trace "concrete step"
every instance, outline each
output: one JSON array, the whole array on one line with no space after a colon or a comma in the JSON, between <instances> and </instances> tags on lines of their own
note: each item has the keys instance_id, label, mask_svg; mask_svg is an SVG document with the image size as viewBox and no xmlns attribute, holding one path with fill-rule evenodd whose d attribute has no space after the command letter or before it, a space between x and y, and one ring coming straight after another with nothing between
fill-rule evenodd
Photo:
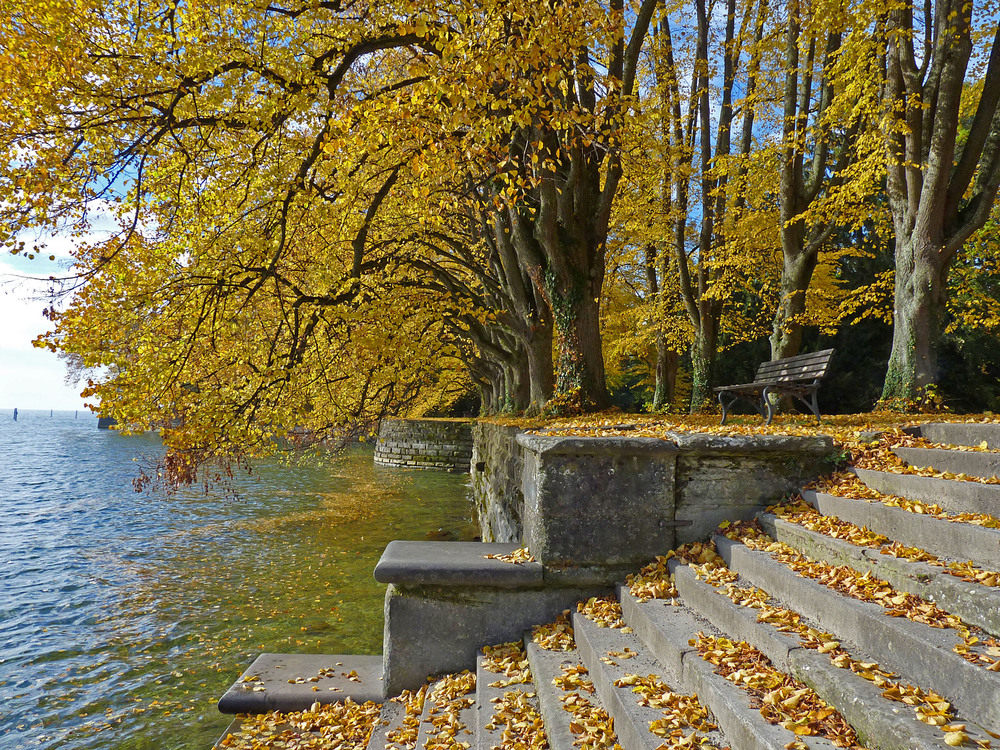
<instances>
[{"instance_id":1,"label":"concrete step","mask_svg":"<svg viewBox=\"0 0 1000 750\"><path fill-rule=\"evenodd\" d=\"M674 739L697 733L692 745L697 746L704 739L719 748L727 744L715 725L714 717L703 707L705 713L691 722L681 721L683 705L697 710L699 704L696 697L683 695L665 675L663 667L649 655L638 636L618 628L602 627L577 611L572 618L581 659L592 675L597 694L614 719L615 730L623 747L629 750L655 750L663 745L672 734ZM650 703L666 703L669 699L673 702L658 708ZM641 701L645 690L653 700Z\"/></svg>"},{"instance_id":2,"label":"concrete step","mask_svg":"<svg viewBox=\"0 0 1000 750\"><path fill-rule=\"evenodd\" d=\"M953 480L863 469L851 470L869 487L883 494L899 496L928 503L935 503L948 512L957 513L974 513L992 515L1000 517L1000 485L985 484L977 482Z\"/></svg>"},{"instance_id":3,"label":"concrete step","mask_svg":"<svg viewBox=\"0 0 1000 750\"><path fill-rule=\"evenodd\" d=\"M900 617L890 617L884 607L842 594L818 582L799 575L764 551L753 550L738 542L717 535L715 539L719 553L729 567L752 585L762 588L794 610L805 613L823 630L836 634L839 640L857 645L862 652L877 655L877 662L916 685L929 686L948 699L965 717L971 717L988 731L1000 732L1000 672L991 672L966 660L952 650L962 642L959 633L953 630L936 628Z\"/></svg>"},{"instance_id":4,"label":"concrete step","mask_svg":"<svg viewBox=\"0 0 1000 750\"><path fill-rule=\"evenodd\" d=\"M847 565L861 573L870 573L892 585L897 590L911 593L933 602L945 610L962 618L965 622L978 626L992 635L1000 635L1000 588L970 582L949 574L941 567L922 562L915 562L881 553L878 548L863 547L813 531L770 514L759 514L758 521L770 536L795 548L810 557L834 565Z\"/></svg>"},{"instance_id":5,"label":"concrete step","mask_svg":"<svg viewBox=\"0 0 1000 750\"><path fill-rule=\"evenodd\" d=\"M389 745L389 735L400 730L405 713L404 707L400 701L390 700L382 704L380 715L366 746L366 750L385 750Z\"/></svg>"},{"instance_id":6,"label":"concrete step","mask_svg":"<svg viewBox=\"0 0 1000 750\"><path fill-rule=\"evenodd\" d=\"M317 702L323 705L342 701L349 697L358 704L368 701L383 702L382 656L295 654L264 653L256 658L218 702L219 711L225 714L302 711Z\"/></svg>"},{"instance_id":7,"label":"concrete step","mask_svg":"<svg viewBox=\"0 0 1000 750\"><path fill-rule=\"evenodd\" d=\"M449 675L433 683L427 692L420 722L416 748L431 750L435 748L456 748L471 747L475 739L477 713L476 702L475 673L465 672L457 675Z\"/></svg>"},{"instance_id":8,"label":"concrete step","mask_svg":"<svg viewBox=\"0 0 1000 750\"><path fill-rule=\"evenodd\" d=\"M760 610L737 604L714 586L699 579L689 565L673 565L675 583L686 605L734 638L746 641L764 653L778 669L794 677L810 687L826 702L837 709L856 731L864 746L881 750L922 750L942 747L942 736L937 730L918 720L910 706L885 698L881 688L847 668L838 667L831 660L831 655L823 654L812 648L805 648L797 635L780 631L776 626L758 620ZM769 606L780 607L781 603L769 598Z\"/></svg>"},{"instance_id":9,"label":"concrete step","mask_svg":"<svg viewBox=\"0 0 1000 750\"><path fill-rule=\"evenodd\" d=\"M920 426L919 430L920 436L934 443L962 446L977 446L985 441L990 450L1000 450L1000 423L928 423Z\"/></svg>"},{"instance_id":10,"label":"concrete step","mask_svg":"<svg viewBox=\"0 0 1000 750\"><path fill-rule=\"evenodd\" d=\"M570 651L547 650L538 645L528 634L525 639L525 645L536 688L540 711L542 715L550 750L575 750L574 742L579 732L573 731L580 726L579 719L569 709L575 706L579 710L586 710L588 706L598 710L604 710L598 697L586 689L561 688L555 681L565 679L566 675L579 675L584 668L575 647ZM611 749L617 745L617 737L604 737L603 743L595 746ZM584 681L584 686L589 680L589 675L580 675Z\"/></svg>"},{"instance_id":11,"label":"concrete step","mask_svg":"<svg viewBox=\"0 0 1000 750\"><path fill-rule=\"evenodd\" d=\"M973 560L982 567L996 570L1000 569L1000 529L959 522L954 522L923 514L914 513L875 501L840 497L803 489L801 496L822 514L832 516L887 536L906 545L918 547L939 556L961 554L964 558Z\"/></svg>"},{"instance_id":12,"label":"concrete step","mask_svg":"<svg viewBox=\"0 0 1000 750\"><path fill-rule=\"evenodd\" d=\"M905 447L894 448L894 453L911 466L921 468L931 468L941 472L956 474L963 474L970 477L986 479L1000 476L1000 453L983 452L948 449Z\"/></svg>"},{"instance_id":13,"label":"concrete step","mask_svg":"<svg viewBox=\"0 0 1000 750\"><path fill-rule=\"evenodd\" d=\"M477 697L476 741L475 746L478 750L491 750L496 747L514 746L516 742L523 741L525 747L534 747L526 738L542 739L546 734L539 709L537 693L522 643L503 644L507 653L502 655L498 652L500 648L492 649L490 658L481 654L477 661L476 693ZM507 668L497 668L502 664L506 664Z\"/></svg>"},{"instance_id":14,"label":"concrete step","mask_svg":"<svg viewBox=\"0 0 1000 750\"><path fill-rule=\"evenodd\" d=\"M711 711L729 746L741 750L782 750L798 740L805 742L809 748L832 748L833 744L824 737L797 737L790 731L780 726L767 723L757 708L753 707L748 694L714 671L713 665L703 659L689 641L701 633L708 635L724 635L721 631L686 607L655 599L643 602L632 595L626 587L620 585L618 593L625 619L639 637L647 650L657 661L669 683L685 693L697 695L699 701Z\"/></svg>"}]
</instances>

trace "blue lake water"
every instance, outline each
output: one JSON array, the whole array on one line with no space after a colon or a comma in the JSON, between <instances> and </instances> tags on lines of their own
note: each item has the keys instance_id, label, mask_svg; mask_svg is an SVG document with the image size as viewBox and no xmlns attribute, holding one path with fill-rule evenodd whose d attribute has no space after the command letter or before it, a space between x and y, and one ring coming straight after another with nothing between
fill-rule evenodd
<instances>
[{"instance_id":1,"label":"blue lake water","mask_svg":"<svg viewBox=\"0 0 1000 750\"><path fill-rule=\"evenodd\" d=\"M162 452L156 435L127 436L96 428L96 419L87 412L21 412L16 423L9 412L0 413L0 750L38 747L86 750L101 748L207 750L228 724L215 708L217 698L259 651L378 653L381 649L383 587L372 579L372 569L388 540L447 536L470 539L473 532L466 476L439 472L394 470L374 467L370 450L357 448L320 466L300 467L265 462L232 483L236 494L197 486L174 494L133 492L132 484L141 464Z\"/></svg>"}]
</instances>

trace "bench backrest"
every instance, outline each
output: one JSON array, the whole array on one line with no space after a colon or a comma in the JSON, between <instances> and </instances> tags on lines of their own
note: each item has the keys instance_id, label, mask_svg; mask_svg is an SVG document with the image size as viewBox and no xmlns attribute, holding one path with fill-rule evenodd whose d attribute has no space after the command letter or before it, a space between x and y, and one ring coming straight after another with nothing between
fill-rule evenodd
<instances>
[{"instance_id":1,"label":"bench backrest","mask_svg":"<svg viewBox=\"0 0 1000 750\"><path fill-rule=\"evenodd\" d=\"M824 378L834 351L832 348L813 353L794 356L774 361L763 362L759 367L754 382L813 382Z\"/></svg>"}]
</instances>

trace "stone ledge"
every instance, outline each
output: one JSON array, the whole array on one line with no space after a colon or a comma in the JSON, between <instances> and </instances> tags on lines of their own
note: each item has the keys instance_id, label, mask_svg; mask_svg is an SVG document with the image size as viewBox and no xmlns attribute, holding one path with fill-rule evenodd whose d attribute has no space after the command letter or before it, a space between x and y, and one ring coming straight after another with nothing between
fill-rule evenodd
<instances>
[{"instance_id":1,"label":"stone ledge","mask_svg":"<svg viewBox=\"0 0 1000 750\"><path fill-rule=\"evenodd\" d=\"M516 436L516 440L519 445L539 455L622 455L676 453L678 448L672 442L658 438L586 437L566 437L521 433Z\"/></svg>"},{"instance_id":2,"label":"stone ledge","mask_svg":"<svg viewBox=\"0 0 1000 750\"><path fill-rule=\"evenodd\" d=\"M410 586L434 585L439 586L482 586L494 588L528 588L543 586L543 570L539 562L515 564L483 557L488 554L508 554L519 547L515 544L492 544L477 542L396 541L388 544L375 568L374 577L379 583L392 583Z\"/></svg>"},{"instance_id":3,"label":"stone ledge","mask_svg":"<svg viewBox=\"0 0 1000 750\"><path fill-rule=\"evenodd\" d=\"M218 701L219 711L225 714L301 711L307 709L315 702L326 704L340 702L349 697L356 702L374 701L380 703L384 700L382 679L383 665L382 656L295 654L262 653ZM298 678L303 679L301 683L289 683Z\"/></svg>"}]
</instances>

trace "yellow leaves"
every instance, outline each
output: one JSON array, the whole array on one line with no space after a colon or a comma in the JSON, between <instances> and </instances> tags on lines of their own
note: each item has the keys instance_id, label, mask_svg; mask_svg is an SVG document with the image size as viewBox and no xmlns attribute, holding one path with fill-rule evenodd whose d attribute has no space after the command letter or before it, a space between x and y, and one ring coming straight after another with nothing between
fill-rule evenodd
<instances>
[{"instance_id":1,"label":"yellow leaves","mask_svg":"<svg viewBox=\"0 0 1000 750\"><path fill-rule=\"evenodd\" d=\"M482 556L486 559L493 559L512 564L520 564L532 562L536 562L536 560L531 554L527 547L521 547L509 553L501 554L489 554Z\"/></svg>"},{"instance_id":2,"label":"yellow leaves","mask_svg":"<svg viewBox=\"0 0 1000 750\"><path fill-rule=\"evenodd\" d=\"M668 559L675 553L671 552L669 556L657 556L655 560L645 566L638 572L627 576L625 583L629 588L631 594L641 601L647 601L651 599L676 599L678 595L668 568Z\"/></svg>"},{"instance_id":3,"label":"yellow leaves","mask_svg":"<svg viewBox=\"0 0 1000 750\"><path fill-rule=\"evenodd\" d=\"M499 698L494 698L494 711L486 728L492 730L502 726L501 746L515 750L547 750L548 744L541 715L530 700L535 694L516 690L503 693Z\"/></svg>"},{"instance_id":4,"label":"yellow leaves","mask_svg":"<svg viewBox=\"0 0 1000 750\"><path fill-rule=\"evenodd\" d=\"M663 716L650 722L649 729L653 734L671 741L670 747L706 747L706 739L697 733L709 732L717 727L709 721L709 712L699 701L696 695L686 695L673 692L659 676L651 674L644 677L633 673L627 673L613 683L617 687L631 687L639 704L660 710ZM686 735L683 730L693 730Z\"/></svg>"},{"instance_id":5,"label":"yellow leaves","mask_svg":"<svg viewBox=\"0 0 1000 750\"><path fill-rule=\"evenodd\" d=\"M346 747L363 746L368 739L380 714L380 706L372 702L357 704L349 699L343 702L324 705L315 702L305 711L283 713L277 712L244 716L238 732L228 734L219 744L228 750L254 750L261 747L276 747L280 743L304 749L337 746Z\"/></svg>"},{"instance_id":6,"label":"yellow leaves","mask_svg":"<svg viewBox=\"0 0 1000 750\"><path fill-rule=\"evenodd\" d=\"M818 697L812 689L775 669L762 653L745 642L700 634L692 642L703 659L716 666L716 672L759 699L761 704L760 713L769 723L778 724L798 736L824 735L839 747L858 747L854 731L837 712Z\"/></svg>"},{"instance_id":7,"label":"yellow leaves","mask_svg":"<svg viewBox=\"0 0 1000 750\"><path fill-rule=\"evenodd\" d=\"M602 627L621 629L625 632L631 632L631 628L627 627L623 619L621 605L614 597L608 596L604 597L592 597L588 600L579 602L576 609L589 619Z\"/></svg>"},{"instance_id":8,"label":"yellow leaves","mask_svg":"<svg viewBox=\"0 0 1000 750\"><path fill-rule=\"evenodd\" d=\"M568 620L569 610L565 610L553 623L533 627L531 636L533 641L543 649L557 651L572 651L575 647L575 641L572 626Z\"/></svg>"},{"instance_id":9,"label":"yellow leaves","mask_svg":"<svg viewBox=\"0 0 1000 750\"><path fill-rule=\"evenodd\" d=\"M489 683L489 687L506 687L514 684L529 683L532 679L530 667L523 648L523 644L519 642L510 642L493 646L487 646L483 648L484 659L483 666L488 671L505 675L509 679L496 681Z\"/></svg>"},{"instance_id":10,"label":"yellow leaves","mask_svg":"<svg viewBox=\"0 0 1000 750\"><path fill-rule=\"evenodd\" d=\"M581 665L563 665L561 674L553 679L553 683L563 691L558 697L564 710L573 715L569 725L570 730L575 736L573 744L581 750L621 750L614 731L613 720L603 708L599 708L588 698L580 693L594 694L595 690L586 668Z\"/></svg>"}]
</instances>

